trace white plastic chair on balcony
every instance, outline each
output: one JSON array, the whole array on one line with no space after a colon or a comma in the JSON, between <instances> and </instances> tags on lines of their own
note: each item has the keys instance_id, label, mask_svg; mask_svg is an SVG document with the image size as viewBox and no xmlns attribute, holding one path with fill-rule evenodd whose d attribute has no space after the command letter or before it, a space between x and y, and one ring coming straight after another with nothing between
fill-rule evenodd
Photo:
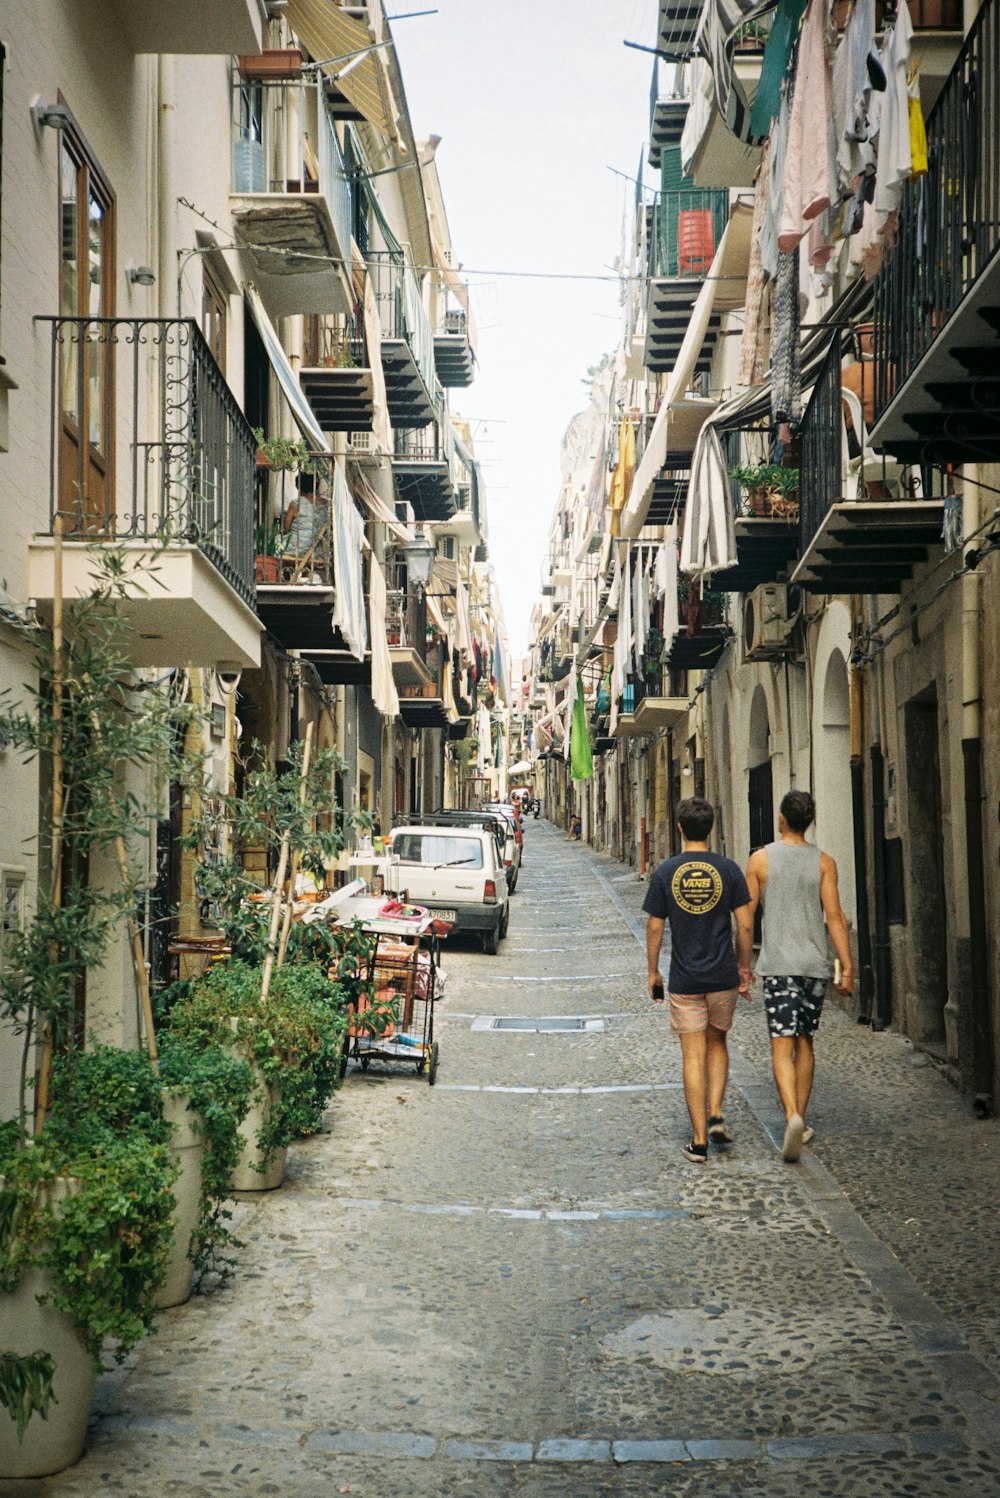
<instances>
[{"instance_id":1,"label":"white plastic chair on balcony","mask_svg":"<svg viewBox=\"0 0 1000 1498\"><path fill-rule=\"evenodd\" d=\"M849 414L859 451L856 456L851 457L846 418L844 422L843 461L843 485L845 494L860 499L867 498L869 485L879 485L885 487L887 498L901 498L905 489L904 476L909 470L892 457L876 454L870 445L860 400L854 392L842 385L841 394L843 405Z\"/></svg>"}]
</instances>

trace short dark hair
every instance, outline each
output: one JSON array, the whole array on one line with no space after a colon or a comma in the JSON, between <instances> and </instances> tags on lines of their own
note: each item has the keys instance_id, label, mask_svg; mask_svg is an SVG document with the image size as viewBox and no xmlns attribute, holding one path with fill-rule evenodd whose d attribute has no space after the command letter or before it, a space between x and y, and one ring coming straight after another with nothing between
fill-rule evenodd
<instances>
[{"instance_id":1,"label":"short dark hair","mask_svg":"<svg viewBox=\"0 0 1000 1498\"><path fill-rule=\"evenodd\" d=\"M815 802L810 792L799 790L791 790L782 799L779 810L791 830L798 833L805 833L815 819Z\"/></svg>"},{"instance_id":2,"label":"short dark hair","mask_svg":"<svg viewBox=\"0 0 1000 1498\"><path fill-rule=\"evenodd\" d=\"M677 819L684 837L690 841L705 841L714 826L715 814L712 805L704 798L695 796L682 800L677 807Z\"/></svg>"}]
</instances>

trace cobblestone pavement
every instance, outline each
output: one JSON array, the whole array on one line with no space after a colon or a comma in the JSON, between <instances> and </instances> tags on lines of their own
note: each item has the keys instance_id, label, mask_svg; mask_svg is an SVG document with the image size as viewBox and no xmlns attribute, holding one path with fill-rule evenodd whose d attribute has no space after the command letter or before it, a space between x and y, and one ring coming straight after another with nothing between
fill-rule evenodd
<instances>
[{"instance_id":1,"label":"cobblestone pavement","mask_svg":"<svg viewBox=\"0 0 1000 1498\"><path fill-rule=\"evenodd\" d=\"M678 1053L664 1014L645 1002L639 880L620 866L532 821L508 939L493 959L467 945L447 952L448 994L438 1013L442 1068L434 1090L410 1071L351 1073L329 1111L326 1132L294 1149L282 1190L240 1201L241 1267L230 1286L163 1315L158 1333L102 1384L91 1448L79 1467L45 1483L0 1484L0 1498L260 1494L302 1498L347 1492L372 1498L436 1495L800 1495L1000 1495L1000 1255L995 1227L1000 1180L997 1122L974 1120L967 1103L897 1035L874 1035L831 1008L821 1029L813 1122L818 1135L799 1166L783 1165L775 1147L780 1128L760 1002L738 1012L727 1111L737 1143L698 1168L679 1153L687 1134ZM579 1033L495 1033L482 1025L492 1016L587 1016L604 1024Z\"/></svg>"}]
</instances>

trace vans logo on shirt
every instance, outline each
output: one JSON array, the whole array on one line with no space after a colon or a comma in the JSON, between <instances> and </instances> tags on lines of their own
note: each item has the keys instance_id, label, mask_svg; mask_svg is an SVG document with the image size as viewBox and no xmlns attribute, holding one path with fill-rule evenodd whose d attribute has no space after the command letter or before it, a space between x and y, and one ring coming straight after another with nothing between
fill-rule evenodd
<instances>
[{"instance_id":1,"label":"vans logo on shirt","mask_svg":"<svg viewBox=\"0 0 1000 1498\"><path fill-rule=\"evenodd\" d=\"M701 861L688 861L678 867L671 882L671 894L681 910L690 915L700 915L708 913L718 905L723 893L723 882L720 874L713 864Z\"/></svg>"}]
</instances>

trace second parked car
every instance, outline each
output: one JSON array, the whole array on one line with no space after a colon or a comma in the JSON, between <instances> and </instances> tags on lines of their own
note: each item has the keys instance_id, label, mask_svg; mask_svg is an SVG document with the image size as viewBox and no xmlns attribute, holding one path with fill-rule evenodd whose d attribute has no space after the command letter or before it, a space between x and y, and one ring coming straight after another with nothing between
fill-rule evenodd
<instances>
[{"instance_id":1,"label":"second parked car","mask_svg":"<svg viewBox=\"0 0 1000 1498\"><path fill-rule=\"evenodd\" d=\"M480 935L485 953L495 956L500 941L507 933L509 918L508 890L502 860L492 828L428 823L401 825L391 832L392 856L397 859L400 888L407 890L410 900L431 909L438 918L453 922L458 932L469 931Z\"/></svg>"}]
</instances>

